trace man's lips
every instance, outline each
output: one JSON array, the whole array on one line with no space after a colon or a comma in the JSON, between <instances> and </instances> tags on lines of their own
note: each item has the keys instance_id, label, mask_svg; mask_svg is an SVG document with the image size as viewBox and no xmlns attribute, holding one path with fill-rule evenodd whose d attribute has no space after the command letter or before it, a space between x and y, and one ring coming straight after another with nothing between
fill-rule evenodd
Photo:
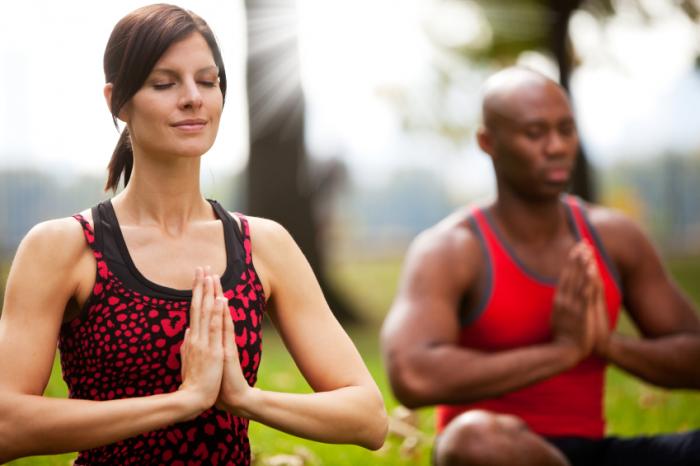
<instances>
[{"instance_id":1,"label":"man's lips","mask_svg":"<svg viewBox=\"0 0 700 466\"><path fill-rule=\"evenodd\" d=\"M570 169L561 167L563 168L555 168L547 169L545 173L546 179L551 182L564 182L569 180L570 174Z\"/></svg>"}]
</instances>

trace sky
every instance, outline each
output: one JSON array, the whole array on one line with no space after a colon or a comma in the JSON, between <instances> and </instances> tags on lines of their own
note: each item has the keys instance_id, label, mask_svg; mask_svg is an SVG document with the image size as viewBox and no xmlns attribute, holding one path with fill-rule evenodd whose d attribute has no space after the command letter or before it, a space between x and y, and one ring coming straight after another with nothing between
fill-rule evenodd
<instances>
[{"instance_id":1,"label":"sky","mask_svg":"<svg viewBox=\"0 0 700 466\"><path fill-rule=\"evenodd\" d=\"M465 25L480 26L467 0L452 3L449 15L439 16L431 0L368 0L299 0L301 72L307 101L307 137L312 154L317 157L339 157L346 161L354 177L368 184L382 183L398 168L417 167L435 171L457 195L474 196L487 192L493 181L488 160L472 143L457 146L434 135L408 133L401 128L400 113L386 94L398 93L419 102L433 95L430 67L436 51L425 33L426 24L468 37L453 19L463 17ZM118 136L103 98L102 54L112 27L124 14L148 2L129 0L110 2L32 0L5 4L0 20L0 166L40 167L57 173L102 174ZM620 160L649 158L669 152L689 152L700 147L700 79L692 67L700 39L700 30L662 0L645 0L654 16L650 26L632 12L624 12L604 26L583 12L572 19L571 30L582 64L572 79L572 91L581 133L594 165L603 168ZM247 122L244 80L245 28L242 2L203 0L177 2L207 20L218 38L227 70L229 91L217 143L203 159L203 176L214 179L221 173L241 170L247 158ZM451 112L476 125L479 85L485 73L463 69L466 86L450 100ZM521 62L553 74L552 62L538 53L523 54Z\"/></svg>"}]
</instances>

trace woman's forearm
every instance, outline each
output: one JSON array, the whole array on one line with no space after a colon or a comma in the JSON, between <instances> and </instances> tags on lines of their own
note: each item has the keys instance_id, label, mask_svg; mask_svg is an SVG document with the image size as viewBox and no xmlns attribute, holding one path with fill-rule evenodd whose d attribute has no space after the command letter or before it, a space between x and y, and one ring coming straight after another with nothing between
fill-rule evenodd
<instances>
[{"instance_id":1,"label":"woman's forearm","mask_svg":"<svg viewBox=\"0 0 700 466\"><path fill-rule=\"evenodd\" d=\"M327 443L341 443L356 444L371 449L378 449L383 444L387 429L387 418L382 399L378 391L364 386L351 386L330 391L305 394L296 394L268 391L252 388L247 395L248 399L244 402L245 408L223 407L231 412L296 436Z\"/></svg>"},{"instance_id":2,"label":"woman's forearm","mask_svg":"<svg viewBox=\"0 0 700 466\"><path fill-rule=\"evenodd\" d=\"M41 454L52 454L84 450L112 443L132 436L196 417L202 411L195 396L185 391L181 390L171 393L143 397L104 401L50 398L36 395L2 393L0 399L0 464L17 457Z\"/></svg>"}]
</instances>

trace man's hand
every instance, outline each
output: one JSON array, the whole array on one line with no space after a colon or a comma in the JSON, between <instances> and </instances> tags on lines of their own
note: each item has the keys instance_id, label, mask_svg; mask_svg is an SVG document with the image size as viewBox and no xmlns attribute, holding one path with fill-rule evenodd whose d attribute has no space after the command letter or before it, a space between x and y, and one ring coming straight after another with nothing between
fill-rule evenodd
<instances>
[{"instance_id":1,"label":"man's hand","mask_svg":"<svg viewBox=\"0 0 700 466\"><path fill-rule=\"evenodd\" d=\"M572 358L577 362L588 356L592 351L596 343L596 323L593 303L596 295L595 277L597 276L597 268L591 248L586 242L579 242L572 249L562 271L555 295L551 323L554 343L560 345L572 354Z\"/></svg>"},{"instance_id":2,"label":"man's hand","mask_svg":"<svg viewBox=\"0 0 700 466\"><path fill-rule=\"evenodd\" d=\"M607 358L607 352L611 335L609 318L605 296L603 283L594 261L592 284L593 287L592 298L589 304L591 308L589 312L593 314L594 326L595 332L594 353L601 358Z\"/></svg>"}]
</instances>

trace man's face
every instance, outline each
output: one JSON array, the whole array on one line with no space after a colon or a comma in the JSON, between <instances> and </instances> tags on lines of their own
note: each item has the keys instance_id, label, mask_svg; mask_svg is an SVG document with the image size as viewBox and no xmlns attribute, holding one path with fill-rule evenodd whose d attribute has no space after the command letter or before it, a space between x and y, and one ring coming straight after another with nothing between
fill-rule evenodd
<instances>
[{"instance_id":1,"label":"man's face","mask_svg":"<svg viewBox=\"0 0 700 466\"><path fill-rule=\"evenodd\" d=\"M573 115L567 97L561 89L553 83L532 83L518 88L503 99L489 126L492 149L491 153L499 184L529 198L548 198L558 196L568 185L577 155L579 142Z\"/></svg>"}]
</instances>

